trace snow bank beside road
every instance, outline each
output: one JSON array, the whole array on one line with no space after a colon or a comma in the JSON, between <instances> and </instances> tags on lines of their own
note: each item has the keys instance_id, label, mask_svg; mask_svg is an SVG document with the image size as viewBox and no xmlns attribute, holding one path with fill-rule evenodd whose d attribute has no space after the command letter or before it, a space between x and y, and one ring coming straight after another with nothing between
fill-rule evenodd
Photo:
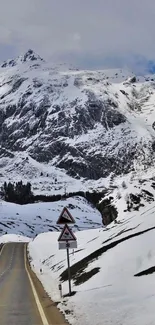
<instances>
[{"instance_id":1,"label":"snow bank beside road","mask_svg":"<svg viewBox=\"0 0 155 325\"><path fill-rule=\"evenodd\" d=\"M109 325L113 324L120 325L151 325L155 323L154 308L154 289L153 284L155 280L155 273L149 274L144 276L134 276L146 270L150 273L149 269L155 266L155 225L154 218L155 208L154 203L149 205L149 210L143 209L142 213L136 214L136 216L129 214L127 219L122 219L120 224L110 226L108 230L100 229L76 232L76 236L78 240L78 247L74 252L70 251L71 266L74 265L71 271L73 277L72 282L72 290L76 292L74 296L60 299L60 295L58 289L58 285L61 279L64 295L68 293L68 283L65 277L65 272L67 265L66 256L66 252L62 250L58 251L58 233L46 233L38 235L33 241L29 243L29 250L32 260L32 266L35 271L42 282L46 290L54 301L59 301L58 306L65 314L71 324L75 325ZM42 274L40 274L40 268L42 268Z\"/></svg>"}]
</instances>

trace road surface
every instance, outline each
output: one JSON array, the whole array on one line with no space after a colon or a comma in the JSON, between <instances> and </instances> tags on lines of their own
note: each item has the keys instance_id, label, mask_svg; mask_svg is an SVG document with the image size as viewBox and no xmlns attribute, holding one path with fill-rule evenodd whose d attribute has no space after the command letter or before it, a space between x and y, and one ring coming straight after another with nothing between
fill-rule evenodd
<instances>
[{"instance_id":1,"label":"road surface","mask_svg":"<svg viewBox=\"0 0 155 325\"><path fill-rule=\"evenodd\" d=\"M21 243L10 243L3 246L0 257L0 325L45 325L66 324L62 316L54 305L47 296L42 287L40 283L32 272L27 267L25 262L26 250L25 244Z\"/></svg>"}]
</instances>

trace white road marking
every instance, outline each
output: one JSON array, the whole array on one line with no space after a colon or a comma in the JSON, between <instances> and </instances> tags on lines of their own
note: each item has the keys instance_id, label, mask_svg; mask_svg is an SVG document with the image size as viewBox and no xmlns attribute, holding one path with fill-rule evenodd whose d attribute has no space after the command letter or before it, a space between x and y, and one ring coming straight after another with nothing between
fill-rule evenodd
<instances>
[{"instance_id":1,"label":"white road marking","mask_svg":"<svg viewBox=\"0 0 155 325\"><path fill-rule=\"evenodd\" d=\"M7 244L4 244L1 249L0 252L0 257L2 254L3 250L6 245Z\"/></svg>"},{"instance_id":2,"label":"white road marking","mask_svg":"<svg viewBox=\"0 0 155 325\"><path fill-rule=\"evenodd\" d=\"M43 323L43 325L49 325L49 324L46 317L43 309L41 304L37 293L32 280L26 264L27 259L26 254L26 246L25 244L24 257L25 267L30 283L32 288L32 292L33 292L37 307L40 314L41 319ZM12 255L10 259L10 262L7 268L8 269L5 269L0 275L0 279L11 267L12 261L14 256L15 246L14 249L12 251ZM0 257L2 254L3 250L6 245L5 243L2 248L0 252ZM1 304L0 306L1 308Z\"/></svg>"},{"instance_id":3,"label":"white road marking","mask_svg":"<svg viewBox=\"0 0 155 325\"><path fill-rule=\"evenodd\" d=\"M41 304L37 293L34 285L29 272L26 264L27 259L26 254L26 244L25 246L24 254L25 264L25 268L30 282L34 296L38 309L39 313L40 313L41 319L43 323L43 325L49 325L49 324L46 317L43 309Z\"/></svg>"},{"instance_id":4,"label":"white road marking","mask_svg":"<svg viewBox=\"0 0 155 325\"><path fill-rule=\"evenodd\" d=\"M11 254L10 262L7 268L1 273L0 274L0 279L11 267L12 261L14 256L15 246L12 251L12 256ZM7 245L5 243L2 247L1 251L0 252L0 256L1 256L5 246Z\"/></svg>"}]
</instances>

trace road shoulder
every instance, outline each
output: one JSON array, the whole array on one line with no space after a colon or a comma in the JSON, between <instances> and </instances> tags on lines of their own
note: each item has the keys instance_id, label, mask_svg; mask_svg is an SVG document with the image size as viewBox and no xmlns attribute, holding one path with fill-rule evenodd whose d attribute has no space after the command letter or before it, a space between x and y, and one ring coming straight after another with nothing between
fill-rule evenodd
<instances>
[{"instance_id":1,"label":"road shoulder","mask_svg":"<svg viewBox=\"0 0 155 325\"><path fill-rule=\"evenodd\" d=\"M67 325L68 323L65 319L63 314L61 313L57 307L57 304L50 299L50 298L43 287L42 283L40 281L37 277L36 275L31 268L30 265L28 258L28 252L26 255L26 266L30 276L33 283L38 296L42 307L48 321L49 325Z\"/></svg>"}]
</instances>

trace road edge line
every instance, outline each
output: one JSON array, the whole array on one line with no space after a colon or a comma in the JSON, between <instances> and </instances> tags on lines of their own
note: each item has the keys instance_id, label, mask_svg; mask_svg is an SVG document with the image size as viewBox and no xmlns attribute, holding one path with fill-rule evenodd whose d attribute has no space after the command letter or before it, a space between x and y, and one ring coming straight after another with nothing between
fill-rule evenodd
<instances>
[{"instance_id":1,"label":"road edge line","mask_svg":"<svg viewBox=\"0 0 155 325\"><path fill-rule=\"evenodd\" d=\"M40 314L41 319L43 323L43 325L49 325L49 324L44 311L40 301L36 290L32 280L29 272L27 266L27 259L26 250L27 246L25 243L24 255L25 265L25 269L27 273L31 286L32 290L37 306L38 310Z\"/></svg>"},{"instance_id":2,"label":"road edge line","mask_svg":"<svg viewBox=\"0 0 155 325\"><path fill-rule=\"evenodd\" d=\"M2 254L3 250L6 245L6 244L7 243L3 244L2 248L0 250L0 257Z\"/></svg>"}]
</instances>

